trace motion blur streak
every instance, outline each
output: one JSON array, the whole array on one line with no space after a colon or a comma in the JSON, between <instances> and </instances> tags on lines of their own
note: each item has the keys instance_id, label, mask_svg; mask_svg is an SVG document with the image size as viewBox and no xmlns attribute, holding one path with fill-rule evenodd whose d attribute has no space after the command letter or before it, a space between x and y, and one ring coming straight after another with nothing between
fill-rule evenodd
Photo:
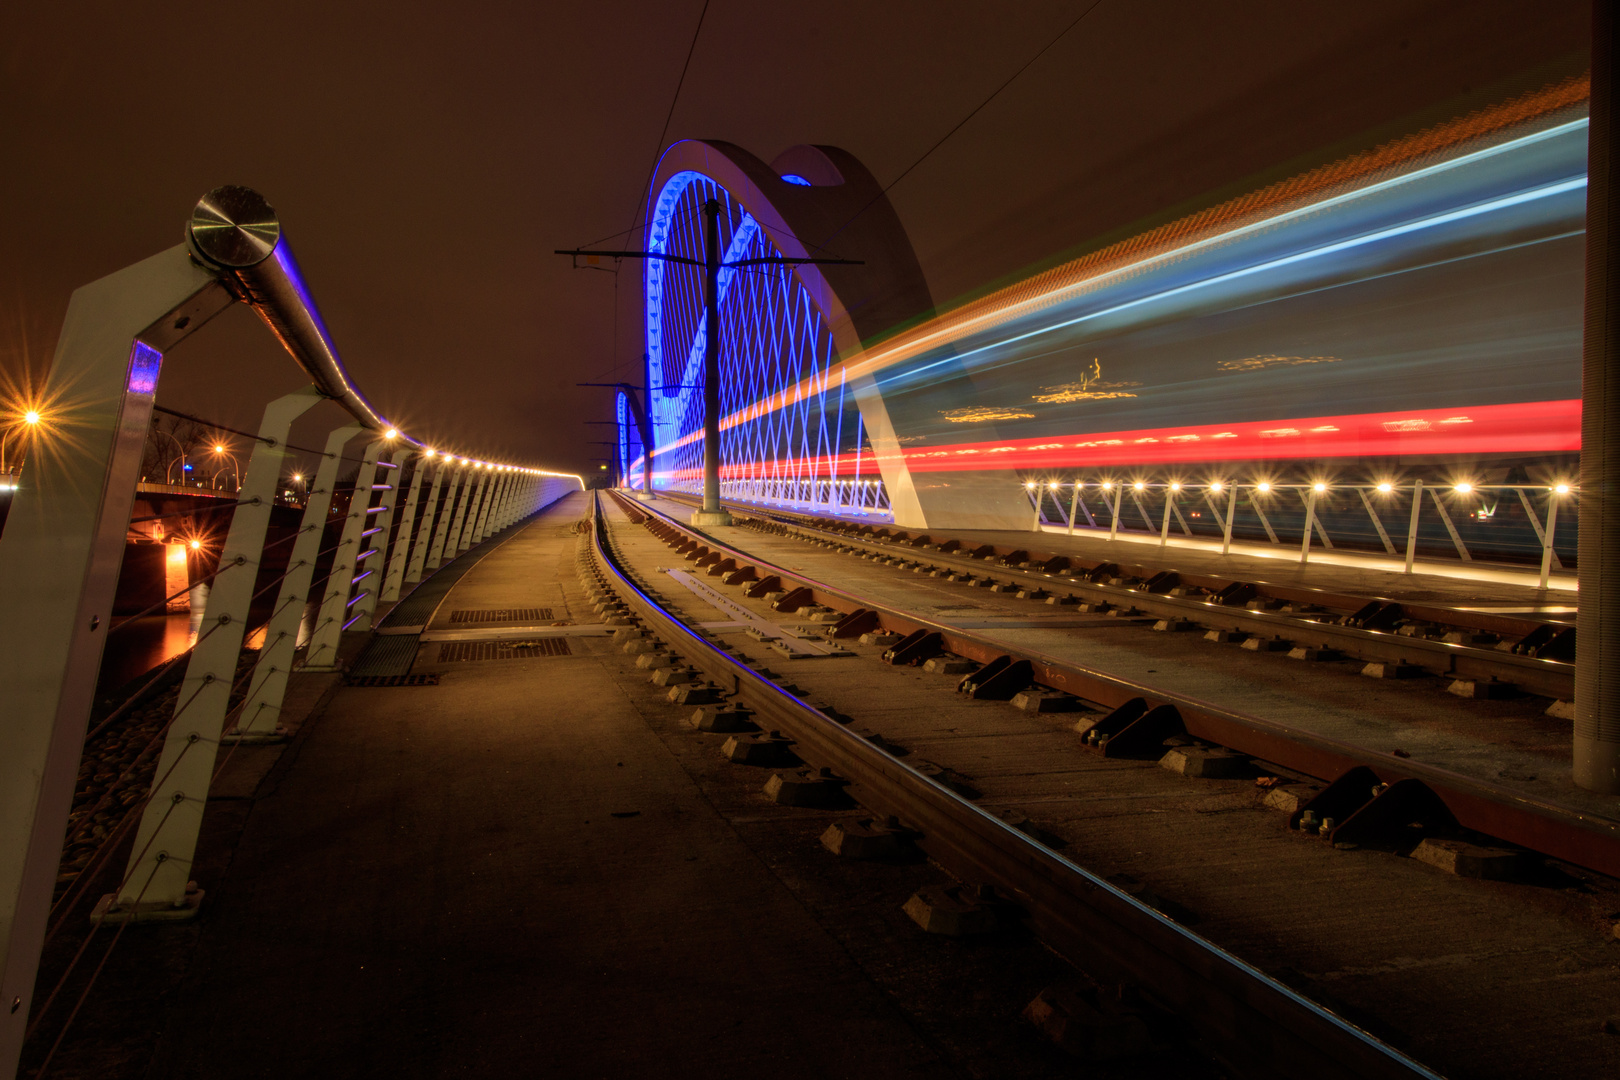
<instances>
[{"instance_id":1,"label":"motion blur streak","mask_svg":"<svg viewBox=\"0 0 1620 1080\"><path fill-rule=\"evenodd\" d=\"M1587 81L1579 77L1379 147L1136 236L944 313L817 374L816 382L876 377L899 444L872 446L877 458L923 471L1369 456L1559 454L1577 452ZM758 421L804 396L809 381L762 398L724 418L723 429ZM659 455L701 438L698 431L658 446Z\"/></svg>"}]
</instances>

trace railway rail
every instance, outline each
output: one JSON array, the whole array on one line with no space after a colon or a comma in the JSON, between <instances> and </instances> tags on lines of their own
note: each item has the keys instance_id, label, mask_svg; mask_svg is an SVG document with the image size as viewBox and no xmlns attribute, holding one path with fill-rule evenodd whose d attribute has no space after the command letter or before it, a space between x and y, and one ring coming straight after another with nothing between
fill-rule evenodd
<instances>
[{"instance_id":1,"label":"railway rail","mask_svg":"<svg viewBox=\"0 0 1620 1080\"><path fill-rule=\"evenodd\" d=\"M1088 972L1127 981L1181 1019L1202 1046L1245 1075L1302 1074L1325 1077L1435 1077L1435 1072L1135 898L880 748L726 650L670 612L619 556L598 501L594 499L584 575L608 611L619 606L764 726L791 737L800 757L836 772L856 800L879 815L894 816L916 833L927 854L964 880L989 883L1017 903L1034 931L1063 956L1084 958ZM872 611L823 586L720 545L628 500L618 500L626 516L680 547L705 550L690 559L725 581L761 588L798 581L793 591L845 602L861 624L872 623ZM953 635L951 645L971 648L969 640ZM948 633L919 626L924 635ZM894 622L900 613L881 613Z\"/></svg>"},{"instance_id":2,"label":"railway rail","mask_svg":"<svg viewBox=\"0 0 1620 1080\"><path fill-rule=\"evenodd\" d=\"M1572 622L1469 609L1177 570L1149 564L1089 558L888 528L773 509L728 505L729 511L747 525L792 531L806 539L831 541L851 549L943 571L958 567L986 586L998 575L1011 583L1028 582L1052 594L1047 603L1127 606L1159 619L1193 621L1206 628L1284 641L1373 663L1404 665L1479 685L1481 696L1519 691L1566 702L1573 698L1575 630Z\"/></svg>"},{"instance_id":3,"label":"railway rail","mask_svg":"<svg viewBox=\"0 0 1620 1080\"><path fill-rule=\"evenodd\" d=\"M1404 814L1428 814L1458 828L1614 877L1620 877L1620 822L1509 787L1243 713L1025 649L909 612L896 610L724 544L650 508L615 496L633 519L648 518L648 527L708 573L739 584L751 578L748 596L780 593L773 606L786 614L812 606L845 616L831 631L834 640L874 630L899 635L892 660L917 664L935 655L949 654L1001 670L1001 677L975 693L1007 697L1032 686L1066 693L1110 711L1096 726L1109 739L1097 750L1106 756L1131 757L1159 748L1163 739L1180 733L1327 784L1317 805L1306 804L1294 812L1296 823L1307 812L1335 819L1334 842L1365 842Z\"/></svg>"}]
</instances>

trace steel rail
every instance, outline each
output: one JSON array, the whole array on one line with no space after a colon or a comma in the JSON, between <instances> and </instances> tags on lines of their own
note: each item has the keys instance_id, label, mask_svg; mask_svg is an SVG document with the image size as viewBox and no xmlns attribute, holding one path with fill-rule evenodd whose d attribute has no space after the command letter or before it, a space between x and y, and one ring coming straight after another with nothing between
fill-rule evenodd
<instances>
[{"instance_id":1,"label":"steel rail","mask_svg":"<svg viewBox=\"0 0 1620 1080\"><path fill-rule=\"evenodd\" d=\"M904 635L920 630L939 633L943 650L983 664L1004 656L1030 661L1034 683L1060 690L1113 709L1139 697L1151 706L1174 705L1189 735L1327 782L1360 765L1369 768L1383 784L1413 778L1427 785L1443 802L1461 827L1613 877L1620 877L1620 821L1527 795L1520 791L1408 759L1391 757L1358 745L1217 706L1197 698L1140 683L882 605L727 545L642 503L625 504L627 513L652 516L688 537L747 566L809 590L811 602L847 613L863 608L875 613L883 630Z\"/></svg>"},{"instance_id":2,"label":"steel rail","mask_svg":"<svg viewBox=\"0 0 1620 1080\"><path fill-rule=\"evenodd\" d=\"M1567 701L1573 699L1574 663L1500 651L1496 649L1312 620L1309 616L1226 606L1201 599L1174 597L998 562L1015 552L1026 551L1030 563L1062 558L1084 571L1111 564L1118 567L1121 575L1146 579L1166 569L1176 573L1180 583L1216 592L1238 583L1253 585L1259 598L1317 606L1347 614L1373 602L1397 604L1409 618L1464 630L1522 638L1547 623L1486 612L1470 612L1441 606L1182 571L1176 569L983 544L996 552L987 558L1003 572L1080 595L1137 606L1146 613L1172 619L1189 619L1221 629L1294 639L1307 638L1311 644L1335 648L1367 662L1410 662L1442 676L1478 680L1501 679L1531 693ZM894 554L894 539L836 528L826 519L728 503L732 516L749 517ZM915 560L981 568L980 563L966 555L916 550ZM963 542L962 551L978 550Z\"/></svg>"},{"instance_id":3,"label":"steel rail","mask_svg":"<svg viewBox=\"0 0 1620 1080\"><path fill-rule=\"evenodd\" d=\"M922 834L919 842L929 855L963 879L991 883L1021 906L1033 930L1051 947L1093 973L1127 979L1180 1018L1228 1064L1249 1075L1306 1075L1325 1078L1439 1077L1433 1071L1191 931L869 743L800 698L705 640L654 600L633 578L614 552L597 497L592 494L592 555L641 622L696 668L753 711L763 725L789 735L801 757L833 769L850 783L854 798L878 814L893 815ZM624 508L639 515L645 509L638 505Z\"/></svg>"}]
</instances>

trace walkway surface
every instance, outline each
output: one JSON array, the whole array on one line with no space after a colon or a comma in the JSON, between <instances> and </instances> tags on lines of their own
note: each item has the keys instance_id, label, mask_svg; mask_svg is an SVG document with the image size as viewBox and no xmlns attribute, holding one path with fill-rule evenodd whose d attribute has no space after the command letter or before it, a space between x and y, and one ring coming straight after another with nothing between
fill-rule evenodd
<instances>
[{"instance_id":1,"label":"walkway surface","mask_svg":"<svg viewBox=\"0 0 1620 1080\"><path fill-rule=\"evenodd\" d=\"M938 1056L711 805L615 681L623 660L606 637L573 637L569 656L447 666L438 687L341 688L261 789L225 881L212 884L195 960L148 1075L165 1077L424 1076L645 1076L900 1077L938 1074ZM584 497L572 495L491 553L452 590L435 624L453 609L550 608L557 621L594 621L576 578L574 522L584 510Z\"/></svg>"}]
</instances>

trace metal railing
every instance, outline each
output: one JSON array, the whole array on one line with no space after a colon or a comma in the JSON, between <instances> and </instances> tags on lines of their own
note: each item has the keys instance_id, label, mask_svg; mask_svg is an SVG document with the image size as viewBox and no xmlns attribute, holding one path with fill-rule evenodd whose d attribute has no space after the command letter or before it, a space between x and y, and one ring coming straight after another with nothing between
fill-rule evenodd
<instances>
[{"instance_id":1,"label":"metal railing","mask_svg":"<svg viewBox=\"0 0 1620 1080\"><path fill-rule=\"evenodd\" d=\"M0 542L0 685L6 686L5 723L0 724L0 790L8 793L0 820L0 864L14 869L0 895L0 992L12 1007L0 1010L0 1077L14 1073L23 1042L52 1012L73 964L29 1019L40 952L118 851L130 850L124 874L95 908L94 924L187 918L202 897L191 871L209 790L236 744L276 740L289 674L338 669L342 631L368 628L378 608L442 563L583 482L576 476L452 455L423 445L382 418L352 384L309 294L272 208L248 188L221 188L201 199L188 225L186 242L76 291L40 403L28 403L22 465L13 441L7 458L9 507ZM229 523L212 570L140 613L164 612L170 600L201 583L210 587L172 712L141 752L152 780L128 765L113 783L140 797L109 803L113 789L71 818L87 727L105 642L141 616L112 621L114 596L137 492L198 497L208 503L139 518L140 522L191 515ZM238 300L252 306L310 377L311 385L267 403L258 432L237 432L252 444L236 491L142 482L139 473L165 353ZM117 811L89 864L64 895L52 902L64 837L76 844L101 810ZM266 544L272 508L286 505L289 457L314 454L319 465L301 493L302 521L292 534ZM290 445L292 422L327 399L338 403L357 421L332 430L321 450ZM355 461L359 470L337 543L322 547L340 464ZM274 593L267 620L255 634L256 652L243 661L253 605ZM317 600L320 608L300 663L297 653L306 606ZM332 566L317 597L315 567L328 557ZM67 1017L69 1024L94 982L94 974ZM358 460L345 453L357 438L366 442ZM292 545L280 573L275 546Z\"/></svg>"},{"instance_id":2,"label":"metal railing","mask_svg":"<svg viewBox=\"0 0 1620 1080\"><path fill-rule=\"evenodd\" d=\"M878 479L780 479L759 478L744 480L721 480L721 499L802 510L852 516L872 516L887 519L892 513L885 484Z\"/></svg>"},{"instance_id":3,"label":"metal railing","mask_svg":"<svg viewBox=\"0 0 1620 1080\"><path fill-rule=\"evenodd\" d=\"M1308 563L1314 547L1344 555L1391 556L1403 561L1403 573L1413 573L1417 558L1452 557L1466 564L1481 556L1498 561L1539 564L1540 588L1547 589L1552 573L1573 560L1578 484L1513 484L1427 483L1420 479L1372 484L1160 481L1073 478L1023 481L1032 512L1030 529L1106 535L1112 541L1122 533L1156 536L1161 547L1170 543L1172 520L1182 537L1220 543L1221 554L1229 554L1235 539L1282 549L1298 547L1300 564ZM1560 514L1564 520L1564 545L1559 547Z\"/></svg>"}]
</instances>

